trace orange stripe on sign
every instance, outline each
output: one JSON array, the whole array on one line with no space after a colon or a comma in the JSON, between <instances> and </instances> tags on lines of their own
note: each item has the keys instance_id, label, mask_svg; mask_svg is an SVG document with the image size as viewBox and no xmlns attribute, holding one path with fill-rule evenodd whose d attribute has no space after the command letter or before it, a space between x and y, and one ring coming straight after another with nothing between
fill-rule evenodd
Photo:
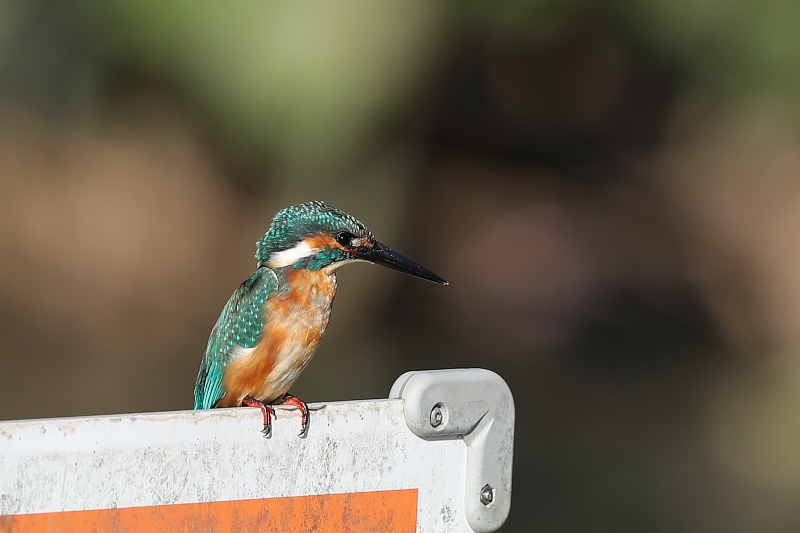
<instances>
[{"instance_id":1,"label":"orange stripe on sign","mask_svg":"<svg viewBox=\"0 0 800 533\"><path fill-rule=\"evenodd\" d=\"M94 510L0 516L0 533L58 533L118 532L158 533L176 531L189 531L197 533L245 532L249 531L291 533L361 533L384 532L411 533L416 532L417 489L278 498Z\"/></svg>"}]
</instances>

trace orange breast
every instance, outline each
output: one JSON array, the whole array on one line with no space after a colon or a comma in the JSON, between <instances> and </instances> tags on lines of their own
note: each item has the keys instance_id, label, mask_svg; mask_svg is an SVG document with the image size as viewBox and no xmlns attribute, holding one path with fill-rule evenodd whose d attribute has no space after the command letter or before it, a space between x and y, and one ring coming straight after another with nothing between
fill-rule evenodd
<instances>
[{"instance_id":1,"label":"orange breast","mask_svg":"<svg viewBox=\"0 0 800 533\"><path fill-rule=\"evenodd\" d=\"M300 269L291 271L286 274L290 291L284 296L273 296L266 302L264 311L268 319L264 329L262 341L252 350L244 350L229 363L222 382L227 395L217 404L222 407L238 406L246 395L267 402L273 401L287 392L310 360L326 329L336 289L335 274Z\"/></svg>"}]
</instances>

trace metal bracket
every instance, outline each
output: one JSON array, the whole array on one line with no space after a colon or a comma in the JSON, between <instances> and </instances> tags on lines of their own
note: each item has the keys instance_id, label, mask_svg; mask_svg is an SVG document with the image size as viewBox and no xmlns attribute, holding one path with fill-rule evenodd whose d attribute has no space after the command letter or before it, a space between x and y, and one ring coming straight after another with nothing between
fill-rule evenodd
<instances>
[{"instance_id":1,"label":"metal bracket","mask_svg":"<svg viewBox=\"0 0 800 533\"><path fill-rule=\"evenodd\" d=\"M423 439L462 438L467 447L467 465L465 495L465 509L468 523L475 533L486 533L498 530L507 518L510 508L515 410L511 390L500 376L486 369L462 369L407 372L399 377L392 387L389 397L403 399L405 420L412 432Z\"/></svg>"}]
</instances>

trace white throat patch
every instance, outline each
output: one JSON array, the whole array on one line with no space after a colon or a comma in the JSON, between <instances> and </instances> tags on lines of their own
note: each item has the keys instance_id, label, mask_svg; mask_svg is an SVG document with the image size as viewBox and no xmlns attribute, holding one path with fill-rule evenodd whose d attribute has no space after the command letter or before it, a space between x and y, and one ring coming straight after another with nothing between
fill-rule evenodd
<instances>
[{"instance_id":1,"label":"white throat patch","mask_svg":"<svg viewBox=\"0 0 800 533\"><path fill-rule=\"evenodd\" d=\"M304 241L301 241L293 247L288 249L272 253L267 262L267 266L271 268L280 268L292 265L300 260L311 256L319 252L319 248L313 248Z\"/></svg>"},{"instance_id":2,"label":"white throat patch","mask_svg":"<svg viewBox=\"0 0 800 533\"><path fill-rule=\"evenodd\" d=\"M347 260L339 261L332 264L324 268L323 271L327 274L332 274L340 267L346 264L349 264L357 262L364 262L368 263L370 262L362 259L349 259Z\"/></svg>"}]
</instances>

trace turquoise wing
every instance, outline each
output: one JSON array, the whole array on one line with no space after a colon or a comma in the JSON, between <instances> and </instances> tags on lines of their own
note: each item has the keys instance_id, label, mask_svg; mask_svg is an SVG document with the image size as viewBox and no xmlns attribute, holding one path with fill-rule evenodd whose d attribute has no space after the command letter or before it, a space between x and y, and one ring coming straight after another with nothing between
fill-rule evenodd
<instances>
[{"instance_id":1,"label":"turquoise wing","mask_svg":"<svg viewBox=\"0 0 800 533\"><path fill-rule=\"evenodd\" d=\"M223 309L211 333L203 360L198 373L194 394L195 398L194 409L211 409L226 395L223 385L224 373L236 347L251 348L258 344L267 318L264 314L264 304L269 296L277 287L277 279L274 272L267 268L260 268L241 284L231 297Z\"/></svg>"}]
</instances>

